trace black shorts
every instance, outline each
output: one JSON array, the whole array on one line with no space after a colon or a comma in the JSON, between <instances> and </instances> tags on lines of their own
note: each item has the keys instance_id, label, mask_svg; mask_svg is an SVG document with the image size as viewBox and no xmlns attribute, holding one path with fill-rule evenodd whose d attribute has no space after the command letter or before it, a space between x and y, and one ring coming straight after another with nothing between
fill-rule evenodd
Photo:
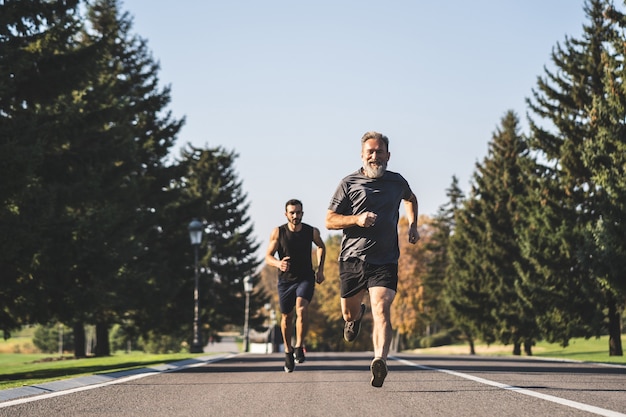
<instances>
[{"instance_id":1,"label":"black shorts","mask_svg":"<svg viewBox=\"0 0 626 417\"><path fill-rule=\"evenodd\" d=\"M278 286L279 302L281 313L286 314L290 313L294 308L296 304L296 298L301 297L305 299L309 302L312 300L315 286L315 278L311 279L297 280L293 281L282 279L278 279Z\"/></svg>"},{"instance_id":2,"label":"black shorts","mask_svg":"<svg viewBox=\"0 0 626 417\"><path fill-rule=\"evenodd\" d=\"M394 263L390 264L376 265L365 262L357 258L349 258L348 260L339 260L339 266L341 285L341 298L348 298L356 294L360 291L372 287L385 287L397 292L398 276L398 265Z\"/></svg>"}]
</instances>

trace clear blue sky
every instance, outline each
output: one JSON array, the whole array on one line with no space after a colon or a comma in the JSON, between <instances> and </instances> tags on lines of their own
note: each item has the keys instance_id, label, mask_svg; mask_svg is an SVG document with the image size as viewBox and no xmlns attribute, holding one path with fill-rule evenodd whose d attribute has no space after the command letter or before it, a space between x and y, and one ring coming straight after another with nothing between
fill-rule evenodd
<instances>
[{"instance_id":1,"label":"clear blue sky","mask_svg":"<svg viewBox=\"0 0 626 417\"><path fill-rule=\"evenodd\" d=\"M579 38L586 20L582 0L373 1L367 0L267 1L124 0L121 7L134 17L133 32L146 40L155 60L161 64L160 82L173 88L170 109L176 117L186 116L186 124L180 133L176 152L188 142L198 146L222 146L239 154L235 165L251 206L249 211L262 256L272 228L284 223L284 202L295 197L304 202L304 221L319 228L324 239L330 234L323 225L328 203L340 179L360 166L360 138L367 130L377 130L390 137L390 170L400 172L408 180L419 199L420 214L434 215L446 201L445 192L455 174L463 190L468 192L475 165L486 156L488 144L504 113L510 109L516 111L526 131L526 100L550 61L551 50L567 36Z\"/></svg>"}]
</instances>

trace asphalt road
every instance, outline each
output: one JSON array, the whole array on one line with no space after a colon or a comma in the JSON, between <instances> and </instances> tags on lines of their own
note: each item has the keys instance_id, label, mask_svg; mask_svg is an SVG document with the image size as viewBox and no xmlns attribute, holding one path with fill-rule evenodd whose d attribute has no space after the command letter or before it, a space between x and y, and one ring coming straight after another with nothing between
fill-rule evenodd
<instances>
[{"instance_id":1,"label":"asphalt road","mask_svg":"<svg viewBox=\"0 0 626 417\"><path fill-rule=\"evenodd\" d=\"M525 357L441 356L397 354L388 360L389 374L382 388L375 388L370 385L369 365L372 353L313 353L308 354L305 364L297 364L294 373L283 372L283 354L236 354L204 357L202 361L162 370L148 370L90 385L0 401L0 416L265 416L551 416L626 416L626 367L544 360Z\"/></svg>"}]
</instances>

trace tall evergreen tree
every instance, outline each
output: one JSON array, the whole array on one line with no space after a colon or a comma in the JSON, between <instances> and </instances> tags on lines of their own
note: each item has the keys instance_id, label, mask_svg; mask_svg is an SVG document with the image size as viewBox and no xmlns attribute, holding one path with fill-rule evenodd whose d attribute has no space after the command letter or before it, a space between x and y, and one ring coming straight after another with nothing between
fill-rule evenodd
<instances>
[{"instance_id":1,"label":"tall evergreen tree","mask_svg":"<svg viewBox=\"0 0 626 417\"><path fill-rule=\"evenodd\" d=\"M429 333L435 333L444 328L448 328L452 325L446 306L444 295L446 272L448 266L450 237L454 231L455 221L455 212L460 209L464 198L463 193L459 186L457 177L453 176L451 185L446 190L447 202L439 208L437 215L434 217L432 226L434 230L432 237L424 247L430 254L427 261L423 284L424 288L424 314L428 324Z\"/></svg>"},{"instance_id":2,"label":"tall evergreen tree","mask_svg":"<svg viewBox=\"0 0 626 417\"><path fill-rule=\"evenodd\" d=\"M590 266L589 260L599 255L589 251L590 246L588 230L595 228L601 209L600 205L602 190L597 184L590 165L584 163L585 149L597 139L599 131L591 112L595 102L604 100L605 85L603 56L607 53L607 44L617 35L610 21L606 19L605 12L612 2L606 0L587 0L584 7L589 23L583 26L584 31L582 39L566 38L563 46L557 45L551 57L558 71L545 70L547 76L539 79L537 87L528 103L532 112L549 123L540 123L531 119L531 147L545 163L543 171L544 207L549 207L552 212L548 212L541 221L544 227L540 232L545 238L537 247L552 254L550 268L542 267L540 276L549 281L557 288L578 288L578 292L570 292L575 299L561 307L570 311L551 311L552 318L544 317L566 344L571 330L571 323L563 320L566 316L574 323L587 321L588 326L579 330L588 335L601 333L602 329L597 327L597 320L573 319L580 314L595 316L594 312L580 310L580 298L589 300L588 305L593 305L599 291L603 289L604 276L600 276ZM609 310L615 310L617 306L610 292L604 291L604 303ZM614 324L608 323L610 328L616 328ZM615 316L608 316L610 323ZM534 248L527 246L532 253ZM532 259L536 254L530 253Z\"/></svg>"},{"instance_id":3,"label":"tall evergreen tree","mask_svg":"<svg viewBox=\"0 0 626 417\"><path fill-rule=\"evenodd\" d=\"M588 252L595 254L585 259L590 266L591 273L599 279L609 299L609 350L612 355L623 356L623 349L621 339L621 318L626 302L626 221L626 135L626 83L624 79L626 72L624 61L626 57L626 41L623 30L626 26L626 15L613 9L608 9L604 15L620 29L613 32L610 46L603 53L605 96L595 97L591 114L591 124L597 128L597 134L593 141L586 141L583 152L583 162L590 172L597 189L597 203L595 220L587 227Z\"/></svg>"},{"instance_id":4,"label":"tall evergreen tree","mask_svg":"<svg viewBox=\"0 0 626 417\"><path fill-rule=\"evenodd\" d=\"M187 224L194 218L200 218L204 224L204 236L200 249L200 320L205 341L207 334L222 330L228 324L243 323L243 279L247 276L253 276L258 281L255 271L260 262L254 257L259 245L252 238L253 227L247 213L249 206L242 182L238 179L234 163L236 155L221 148L203 149L189 145L183 152L177 167L183 174L169 185L168 192L173 193L177 198L156 213L163 231L149 247L154 253L151 259L168 258L169 268L153 272L151 296L155 302L150 307L143 327L154 329L159 333L191 336L191 296L193 292L193 271L190 266L193 255L187 232ZM270 299L266 295L258 294L251 301L251 311L255 311ZM172 276L179 277L174 282ZM186 271L182 277L180 271Z\"/></svg>"},{"instance_id":5,"label":"tall evergreen tree","mask_svg":"<svg viewBox=\"0 0 626 417\"><path fill-rule=\"evenodd\" d=\"M118 0L99 0L88 8L88 18L95 35L106 40L107 52L101 57L102 73L85 100L93 116L95 130L90 148L98 153L99 159L94 177L97 191L91 197L95 208L93 215L82 220L99 232L91 243L98 249L94 262L107 267L93 272L95 280L89 292L95 300L91 305L91 315L107 345L100 354L108 354L108 327L130 311L136 311L142 304L149 303L150 299L138 299L137 294L142 294L149 278L148 270L138 262L145 249L145 243L157 222L153 212L169 195L163 190L174 178L175 170L166 167L166 159L184 120L174 120L166 107L170 101L170 87L160 88L158 75L159 65L153 59L144 40L131 33L132 23L128 13L121 13ZM99 144L94 150L93 138Z\"/></svg>"},{"instance_id":6,"label":"tall evergreen tree","mask_svg":"<svg viewBox=\"0 0 626 417\"><path fill-rule=\"evenodd\" d=\"M489 154L482 165L477 167L479 175L475 177L480 196L479 201L486 216L486 236L483 247L490 261L489 273L494 284L492 295L497 299L497 318L499 333L498 337L501 342L514 344L514 354L520 354L523 343L527 354L531 354L531 347L540 336L536 325L534 308L520 297L517 290L520 284L517 266L522 262L518 237L514 228L521 216L521 204L526 188L524 184L527 174L525 170L528 150L524 141L519 132L519 121L515 112L509 111L502 119L501 126L494 135L490 147Z\"/></svg>"},{"instance_id":7,"label":"tall evergreen tree","mask_svg":"<svg viewBox=\"0 0 626 417\"><path fill-rule=\"evenodd\" d=\"M477 246L466 262L473 264L473 269L480 275L466 278L478 280L481 285L480 292L485 300L484 311L472 319L482 323L473 325L478 329L485 320L494 327L481 330L480 337L491 337L506 344L513 344L513 354L521 354L521 344L526 346L527 353L531 354L530 347L539 336L536 326L532 308L518 296L516 288L520 283L516 266L521 260L520 248L514 230L514 224L519 216L519 207L520 197L523 193L525 175L521 161L527 157L527 149L519 133L519 122L517 116L510 110L502 119L501 126L494 135L489 148L489 153L482 164L478 164L474 179L473 191L471 204L464 210L469 210L474 232L472 243ZM464 295L470 299L471 291Z\"/></svg>"},{"instance_id":8,"label":"tall evergreen tree","mask_svg":"<svg viewBox=\"0 0 626 417\"><path fill-rule=\"evenodd\" d=\"M31 299L39 293L34 311L42 314L27 321L59 320L74 325L77 356L84 356L84 322L96 323L98 338L96 354L108 355L108 326L126 315L131 306L136 308L146 275L140 267L131 268L144 250L143 244L154 223L153 212L157 194L171 181L163 164L182 122L173 120L163 110L169 101L169 89L158 90L157 66L148 53L145 42L130 33L130 21L127 14L119 14L116 1L97 1L87 7L87 27L79 25L84 20L74 16L72 31L62 41L78 51L92 51L78 72L84 79L72 80L72 72L62 74L69 88L28 109L31 115L39 113L48 116L48 126L38 126L36 139L42 150L35 170L30 193L23 200L25 217L36 220L40 247L32 273L38 291L26 292ZM41 73L51 77L56 74L56 66L41 66Z\"/></svg>"},{"instance_id":9,"label":"tall evergreen tree","mask_svg":"<svg viewBox=\"0 0 626 417\"><path fill-rule=\"evenodd\" d=\"M249 204L241 182L237 176L234 163L237 156L234 152L228 152L221 148L200 150L192 147L190 153L184 154L190 165L188 196L191 200L188 213L200 213L207 225L207 242L214 242L213 253L207 252L202 259L211 275L205 293L205 300L210 308L205 311L207 322L214 323L219 328L227 323L242 322L243 279L249 275L254 275L260 261L254 256L259 244L252 239L253 227L248 214Z\"/></svg>"},{"instance_id":10,"label":"tall evergreen tree","mask_svg":"<svg viewBox=\"0 0 626 417\"><path fill-rule=\"evenodd\" d=\"M546 167L534 160L526 159L524 170L527 174L523 184L526 189L520 196L520 215L515 224L515 233L519 241L522 258L516 265L520 279L517 289L518 294L527 304L532 306L542 337L550 343L561 343L564 347L572 337L588 337L592 335L598 335L602 326L602 298L595 281L590 279L574 281L577 260L570 255L571 243L578 238L580 231L577 225L572 225L570 219L563 218L561 202L567 200L566 193L553 169ZM567 260L571 267L570 271L565 270L563 264Z\"/></svg>"},{"instance_id":11,"label":"tall evergreen tree","mask_svg":"<svg viewBox=\"0 0 626 417\"><path fill-rule=\"evenodd\" d=\"M92 32L106 41L107 53L101 57L102 73L85 101L90 107L96 131L93 136L103 147L100 151L104 157L95 177L100 191L92 195L95 208L104 197L105 205L94 211L94 216L83 220L98 230L91 243L96 245L100 259L87 260L87 265L94 261L109 267L94 272L96 284L91 286L87 293L97 301L90 304L90 319L94 321L101 339L108 341L108 327L124 318L125 323L134 322L144 314L152 300L147 297L137 297L137 294L149 294L148 288L155 270L160 270L167 260L150 258L149 244L159 227L159 217L155 214L177 196L165 190L182 173L175 167L166 167L166 159L184 120L173 120L171 112L164 110L170 100L170 87L158 88L158 66L148 51L146 41L131 33L132 21L127 13L121 13L117 0L102 0L94 3L87 11ZM108 354L107 344L96 354Z\"/></svg>"},{"instance_id":12,"label":"tall evergreen tree","mask_svg":"<svg viewBox=\"0 0 626 417\"><path fill-rule=\"evenodd\" d=\"M68 132L73 112L65 106L57 106L58 101L72 96L74 91L85 88L94 73L94 58L100 53L97 42L86 48L80 42L81 19L78 11L78 1L39 2L3 2L0 6L0 168L3 180L0 186L0 233L5 237L0 244L0 268L3 272L0 294L0 326L5 332L21 324L47 320L49 316L49 299L36 272L44 261L43 250L60 247L60 242L48 239L46 233L52 225L62 230L65 225L54 209L60 190L46 187L45 178L48 174L47 160L64 144L63 134Z\"/></svg>"},{"instance_id":13,"label":"tall evergreen tree","mask_svg":"<svg viewBox=\"0 0 626 417\"><path fill-rule=\"evenodd\" d=\"M455 212L455 227L450 239L448 251L449 261L446 271L445 288L446 299L455 328L460 330L466 337L470 345L471 353L474 353L474 342L477 337L489 344L497 341L496 322L493 312L497 310L497 306L490 294L491 286L485 266L489 264L482 249L485 227L482 211L483 207L478 202L478 190L473 186L469 197L463 201L462 207Z\"/></svg>"}]
</instances>

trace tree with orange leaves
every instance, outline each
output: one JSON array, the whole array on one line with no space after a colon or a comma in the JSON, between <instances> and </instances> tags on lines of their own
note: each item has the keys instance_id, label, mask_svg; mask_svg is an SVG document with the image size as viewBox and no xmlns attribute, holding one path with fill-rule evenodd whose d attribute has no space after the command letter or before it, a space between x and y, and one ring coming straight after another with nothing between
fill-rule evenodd
<instances>
[{"instance_id":1,"label":"tree with orange leaves","mask_svg":"<svg viewBox=\"0 0 626 417\"><path fill-rule=\"evenodd\" d=\"M398 285L396 297L392 307L392 325L395 331L394 350L400 350L410 346L409 341L421 337L426 331L427 323L424 319L424 293L423 278L426 272L426 264L428 253L424 248L430 240L432 229L430 225L431 220L426 216L421 215L418 222L420 239L415 245L411 245L401 239L399 240L400 254L398 265ZM403 216L399 223L399 235L407 235L408 221Z\"/></svg>"}]
</instances>

